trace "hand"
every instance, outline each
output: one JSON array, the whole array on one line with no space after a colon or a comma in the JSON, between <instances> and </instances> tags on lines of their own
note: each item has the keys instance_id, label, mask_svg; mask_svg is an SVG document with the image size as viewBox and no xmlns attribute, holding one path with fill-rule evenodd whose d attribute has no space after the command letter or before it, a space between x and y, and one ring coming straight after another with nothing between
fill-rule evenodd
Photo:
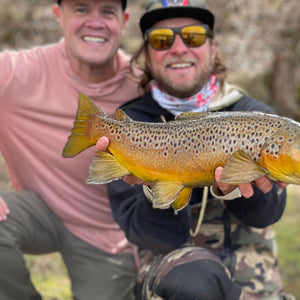
<instances>
[{"instance_id":1,"label":"hand","mask_svg":"<svg viewBox=\"0 0 300 300\"><path fill-rule=\"evenodd\" d=\"M257 186L263 193L267 193L270 192L273 187L272 181L265 176L263 176L259 178L253 182L240 184L238 185L230 185L219 181L223 170L222 166L215 169L215 178L217 185L221 192L225 195L231 192L238 187L241 193L245 198L249 198L253 196L254 192L253 188L253 184ZM285 188L288 184L283 182L277 182L277 183L281 188Z\"/></svg>"},{"instance_id":2,"label":"hand","mask_svg":"<svg viewBox=\"0 0 300 300\"><path fill-rule=\"evenodd\" d=\"M0 197L0 222L3 221L5 221L7 218L7 216L10 212L7 205L4 200Z\"/></svg>"}]
</instances>

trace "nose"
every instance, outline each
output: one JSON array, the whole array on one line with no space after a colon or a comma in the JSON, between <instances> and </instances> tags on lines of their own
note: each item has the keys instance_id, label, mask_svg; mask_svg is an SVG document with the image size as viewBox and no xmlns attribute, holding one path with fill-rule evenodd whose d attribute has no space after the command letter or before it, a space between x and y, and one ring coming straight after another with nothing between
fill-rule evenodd
<instances>
[{"instance_id":1,"label":"nose","mask_svg":"<svg viewBox=\"0 0 300 300\"><path fill-rule=\"evenodd\" d=\"M175 54L179 53L183 53L188 51L187 47L184 43L182 39L179 34L176 34L175 37L175 39L170 50L170 52Z\"/></svg>"},{"instance_id":2,"label":"nose","mask_svg":"<svg viewBox=\"0 0 300 300\"><path fill-rule=\"evenodd\" d=\"M104 27L104 23L101 15L102 14L97 11L92 11L94 12L90 13L86 21L86 25L93 28L102 28Z\"/></svg>"}]
</instances>

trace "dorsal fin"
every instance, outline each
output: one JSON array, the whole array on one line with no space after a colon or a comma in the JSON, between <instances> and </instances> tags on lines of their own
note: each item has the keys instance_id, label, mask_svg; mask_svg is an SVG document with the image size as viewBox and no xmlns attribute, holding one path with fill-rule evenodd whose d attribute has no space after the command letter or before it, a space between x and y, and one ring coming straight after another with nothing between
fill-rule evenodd
<instances>
[{"instance_id":1,"label":"dorsal fin","mask_svg":"<svg viewBox=\"0 0 300 300\"><path fill-rule=\"evenodd\" d=\"M115 119L119 121L129 122L133 120L122 110L120 109L117 109Z\"/></svg>"},{"instance_id":2,"label":"dorsal fin","mask_svg":"<svg viewBox=\"0 0 300 300\"><path fill-rule=\"evenodd\" d=\"M200 119L205 117L210 114L209 113L209 112L185 112L187 113L183 113L175 117L175 121L186 120Z\"/></svg>"},{"instance_id":3,"label":"dorsal fin","mask_svg":"<svg viewBox=\"0 0 300 300\"><path fill-rule=\"evenodd\" d=\"M94 102L86 95L82 93L80 93L79 96L78 105L77 116L78 118L78 115L92 115L93 113L98 114L99 114L104 117L107 117L107 115L100 107L96 106Z\"/></svg>"}]
</instances>

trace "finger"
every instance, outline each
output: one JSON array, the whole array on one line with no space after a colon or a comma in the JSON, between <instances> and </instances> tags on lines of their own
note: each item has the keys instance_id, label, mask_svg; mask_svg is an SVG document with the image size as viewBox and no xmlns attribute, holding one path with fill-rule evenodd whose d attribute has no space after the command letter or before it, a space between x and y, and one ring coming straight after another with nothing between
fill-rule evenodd
<instances>
[{"instance_id":1,"label":"finger","mask_svg":"<svg viewBox=\"0 0 300 300\"><path fill-rule=\"evenodd\" d=\"M109 145L109 138L104 136L102 137L98 140L96 145L97 149L98 150L102 151L106 151Z\"/></svg>"},{"instance_id":2,"label":"finger","mask_svg":"<svg viewBox=\"0 0 300 300\"><path fill-rule=\"evenodd\" d=\"M8 220L7 219L7 214L3 213L4 214L0 214L0 222Z\"/></svg>"},{"instance_id":3,"label":"finger","mask_svg":"<svg viewBox=\"0 0 300 300\"><path fill-rule=\"evenodd\" d=\"M264 193L267 193L271 191L273 187L273 185L271 181L265 176L259 178L254 182L257 187Z\"/></svg>"},{"instance_id":4,"label":"finger","mask_svg":"<svg viewBox=\"0 0 300 300\"><path fill-rule=\"evenodd\" d=\"M245 198L249 198L253 196L254 192L253 188L251 183L246 183L238 185L240 192Z\"/></svg>"},{"instance_id":5,"label":"finger","mask_svg":"<svg viewBox=\"0 0 300 300\"><path fill-rule=\"evenodd\" d=\"M237 187L234 185L230 185L226 183L220 181L221 176L223 171L223 168L221 167L217 167L215 171L215 179L218 187L224 195L229 193L235 189Z\"/></svg>"},{"instance_id":6,"label":"finger","mask_svg":"<svg viewBox=\"0 0 300 300\"><path fill-rule=\"evenodd\" d=\"M215 171L215 179L218 184L220 182L220 178L222 174L223 170L223 168L221 167L217 167Z\"/></svg>"},{"instance_id":7,"label":"finger","mask_svg":"<svg viewBox=\"0 0 300 300\"><path fill-rule=\"evenodd\" d=\"M10 213L9 209L5 201L0 197L0 210L7 214Z\"/></svg>"},{"instance_id":8,"label":"finger","mask_svg":"<svg viewBox=\"0 0 300 300\"><path fill-rule=\"evenodd\" d=\"M123 178L124 182L126 182L128 184L144 184L145 182L139 178L138 178L133 175L129 175Z\"/></svg>"},{"instance_id":9,"label":"finger","mask_svg":"<svg viewBox=\"0 0 300 300\"><path fill-rule=\"evenodd\" d=\"M5 201L1 198L0 199L0 221L5 221L7 218L7 216L10 212L8 207Z\"/></svg>"},{"instance_id":10,"label":"finger","mask_svg":"<svg viewBox=\"0 0 300 300\"><path fill-rule=\"evenodd\" d=\"M275 182L282 188L286 188L289 184L284 182Z\"/></svg>"}]
</instances>

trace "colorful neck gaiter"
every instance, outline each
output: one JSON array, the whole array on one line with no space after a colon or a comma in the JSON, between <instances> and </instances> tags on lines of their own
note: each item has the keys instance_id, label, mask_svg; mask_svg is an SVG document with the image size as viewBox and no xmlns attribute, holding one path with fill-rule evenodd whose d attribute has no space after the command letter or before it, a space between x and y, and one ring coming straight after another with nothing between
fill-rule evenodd
<instances>
[{"instance_id":1,"label":"colorful neck gaiter","mask_svg":"<svg viewBox=\"0 0 300 300\"><path fill-rule=\"evenodd\" d=\"M187 112L203 112L208 110L210 101L216 94L219 90L220 84L215 75L213 74L198 93L190 97L186 98L178 98L174 96L169 95L161 91L155 81L151 85L152 95L154 100L161 106L176 116L182 113Z\"/></svg>"}]
</instances>

